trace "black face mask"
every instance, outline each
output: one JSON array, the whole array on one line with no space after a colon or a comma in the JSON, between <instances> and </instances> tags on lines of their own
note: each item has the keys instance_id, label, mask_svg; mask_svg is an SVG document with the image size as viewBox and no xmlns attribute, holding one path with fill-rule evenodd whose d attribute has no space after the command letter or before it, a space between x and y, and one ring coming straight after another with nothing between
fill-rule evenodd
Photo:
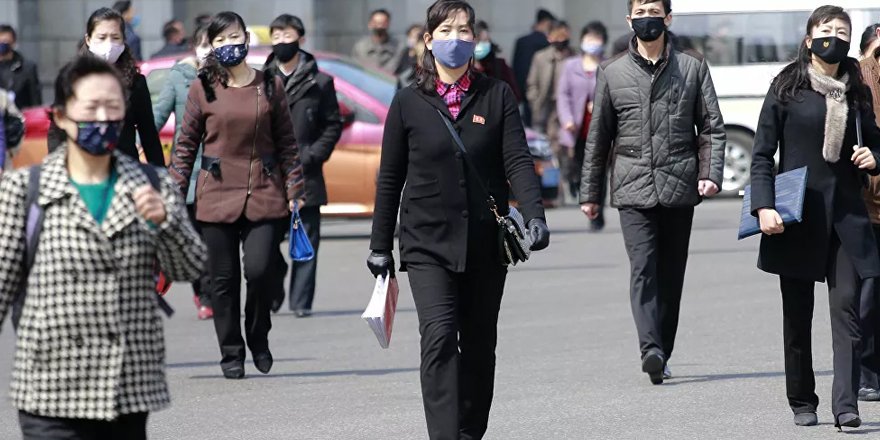
<instances>
[{"instance_id":1,"label":"black face mask","mask_svg":"<svg viewBox=\"0 0 880 440\"><path fill-rule=\"evenodd\" d=\"M561 41L553 42L552 44L556 50L561 51L566 49L570 47L570 40L563 40L565 41Z\"/></svg>"},{"instance_id":2,"label":"black face mask","mask_svg":"<svg viewBox=\"0 0 880 440\"><path fill-rule=\"evenodd\" d=\"M651 42L657 40L666 30L665 17L645 17L643 18L636 18L632 19L632 27L637 37L641 40L647 42Z\"/></svg>"},{"instance_id":3,"label":"black face mask","mask_svg":"<svg viewBox=\"0 0 880 440\"><path fill-rule=\"evenodd\" d=\"M288 43L281 43L273 45L273 52L275 56L280 62L285 63L293 59L297 54L300 50L300 46L298 41Z\"/></svg>"},{"instance_id":4,"label":"black face mask","mask_svg":"<svg viewBox=\"0 0 880 440\"><path fill-rule=\"evenodd\" d=\"M811 52L827 63L832 64L837 64L847 58L851 43L836 37L823 37L819 38L814 38L810 48Z\"/></svg>"},{"instance_id":5,"label":"black face mask","mask_svg":"<svg viewBox=\"0 0 880 440\"><path fill-rule=\"evenodd\" d=\"M375 28L371 30L374 35L381 38L385 38L388 34L388 29L384 28Z\"/></svg>"}]
</instances>

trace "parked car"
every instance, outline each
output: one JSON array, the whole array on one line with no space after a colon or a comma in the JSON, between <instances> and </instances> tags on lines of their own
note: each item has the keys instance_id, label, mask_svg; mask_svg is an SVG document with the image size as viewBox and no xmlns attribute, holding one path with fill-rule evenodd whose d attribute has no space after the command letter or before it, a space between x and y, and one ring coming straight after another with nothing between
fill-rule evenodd
<instances>
[{"instance_id":1,"label":"parked car","mask_svg":"<svg viewBox=\"0 0 880 440\"><path fill-rule=\"evenodd\" d=\"M330 204L321 208L324 215L339 217L371 217L374 208L375 186L380 160L382 135L387 112L398 86L397 79L380 71L365 67L344 56L319 52L314 54L321 72L333 76L341 113L345 123L342 136L324 170ZM25 112L27 133L20 152L13 160L13 167L22 167L40 162L47 152L46 139L49 123L47 108L35 108ZM558 194L559 178L558 168L554 164L546 137L527 129L530 150L535 160L536 170L542 178L543 195L548 202L555 201ZM171 68L179 57L169 57L146 61L139 66L146 78L154 101L158 98ZM168 163L174 135L174 114L159 132ZM257 47L250 50L247 61L252 67L261 68L272 49Z\"/></svg>"}]
</instances>

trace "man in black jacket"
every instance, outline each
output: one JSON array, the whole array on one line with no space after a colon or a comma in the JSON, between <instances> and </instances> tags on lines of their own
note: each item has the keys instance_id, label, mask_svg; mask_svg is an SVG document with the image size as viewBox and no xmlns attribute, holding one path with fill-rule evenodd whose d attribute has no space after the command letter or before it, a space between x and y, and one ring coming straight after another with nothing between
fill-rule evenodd
<instances>
[{"instance_id":1,"label":"man in black jacket","mask_svg":"<svg viewBox=\"0 0 880 440\"><path fill-rule=\"evenodd\" d=\"M557 20L552 13L544 9L539 9L536 16L536 20L531 32L517 39L515 43L513 55L513 70L517 82L518 90L524 94L527 88L527 80L531 67L533 58L536 53L550 45L548 37L552 23ZM526 104L522 109L523 122L528 127L532 125L530 107Z\"/></svg>"},{"instance_id":2,"label":"man in black jacket","mask_svg":"<svg viewBox=\"0 0 880 440\"><path fill-rule=\"evenodd\" d=\"M326 187L323 175L323 165L329 158L342 133L343 123L339 110L333 78L319 71L315 57L299 48L304 41L305 29L300 18L284 13L274 20L270 26L273 50L264 67L267 73L280 76L285 88L274 93L286 93L305 177L305 203L300 208L301 219L316 253L319 245L321 216L320 207L328 202ZM289 307L299 318L311 315L316 280L317 258L307 262L294 262L290 283L290 300ZM273 304L273 310L277 311L283 301L283 286Z\"/></svg>"},{"instance_id":3,"label":"man in black jacket","mask_svg":"<svg viewBox=\"0 0 880 440\"><path fill-rule=\"evenodd\" d=\"M675 48L666 31L671 22L671 0L626 0L631 13L627 17L635 33L628 50L602 63L598 70L593 115L586 146L580 197L584 213L591 219L597 218L610 155L612 206L618 206L625 244L631 265L631 305L639 337L643 371L649 374L652 383L659 384L671 376L666 366L675 342L694 208L702 199L717 194L722 182L726 136L722 118L706 61L697 52Z\"/></svg>"},{"instance_id":4,"label":"man in black jacket","mask_svg":"<svg viewBox=\"0 0 880 440\"><path fill-rule=\"evenodd\" d=\"M15 97L15 104L19 109L23 109L42 105L42 99L37 68L35 64L25 59L19 52L15 51L17 36L15 29L11 26L2 23L0 27L0 88L4 89L13 93Z\"/></svg>"}]
</instances>

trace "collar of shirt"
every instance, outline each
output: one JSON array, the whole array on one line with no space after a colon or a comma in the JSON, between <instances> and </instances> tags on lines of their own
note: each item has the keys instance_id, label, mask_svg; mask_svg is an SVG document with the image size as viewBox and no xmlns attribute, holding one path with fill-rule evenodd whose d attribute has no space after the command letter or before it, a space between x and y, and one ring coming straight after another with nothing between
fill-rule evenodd
<instances>
[{"instance_id":1,"label":"collar of shirt","mask_svg":"<svg viewBox=\"0 0 880 440\"><path fill-rule=\"evenodd\" d=\"M467 92L472 84L471 74L469 70L453 84L447 84L443 82L438 78L435 81L436 91L441 97L445 97L448 93L453 92L463 94Z\"/></svg>"}]
</instances>

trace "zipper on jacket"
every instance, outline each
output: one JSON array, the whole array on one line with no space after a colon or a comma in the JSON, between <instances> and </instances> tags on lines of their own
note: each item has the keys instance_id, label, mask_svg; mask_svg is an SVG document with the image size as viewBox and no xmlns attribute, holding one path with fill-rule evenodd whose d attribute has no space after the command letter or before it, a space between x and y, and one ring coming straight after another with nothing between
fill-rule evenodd
<instances>
[{"instance_id":1,"label":"zipper on jacket","mask_svg":"<svg viewBox=\"0 0 880 440\"><path fill-rule=\"evenodd\" d=\"M207 172L202 180L202 182L201 189L198 196L200 198L202 198L205 190L210 172L205 171Z\"/></svg>"},{"instance_id":2,"label":"zipper on jacket","mask_svg":"<svg viewBox=\"0 0 880 440\"><path fill-rule=\"evenodd\" d=\"M252 193L253 166L256 153L256 142L259 129L260 115L260 99L262 96L261 86L257 86L256 118L251 153L249 161L249 167L247 191L249 197Z\"/></svg>"}]
</instances>

